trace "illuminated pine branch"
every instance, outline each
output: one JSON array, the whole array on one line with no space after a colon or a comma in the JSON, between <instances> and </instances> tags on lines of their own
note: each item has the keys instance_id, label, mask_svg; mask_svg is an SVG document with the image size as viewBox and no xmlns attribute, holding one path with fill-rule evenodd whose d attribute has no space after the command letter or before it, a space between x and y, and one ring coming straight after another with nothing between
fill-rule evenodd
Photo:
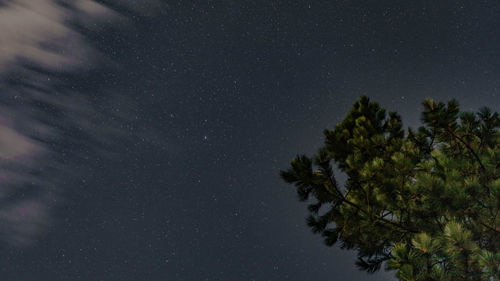
<instances>
[{"instance_id":1,"label":"illuminated pine branch","mask_svg":"<svg viewBox=\"0 0 500 281\"><path fill-rule=\"evenodd\" d=\"M357 250L358 256L357 267L368 272L375 272L385 264L386 269L396 271L396 276L401 280L500 280L500 151L499 114L487 108L481 108L478 113L461 112L457 100L451 100L446 104L428 99L423 102L422 126L416 130L403 130L401 117L395 112L388 113L376 103L363 96L357 101L344 119L331 130L324 130L325 143L312 158L302 155L292 160L290 168L281 172L281 177L287 182L295 185L301 200L310 202L308 224L315 233L321 233L329 247L339 242L341 248ZM340 188L333 171L343 172L347 177L345 188Z\"/></svg>"}]
</instances>

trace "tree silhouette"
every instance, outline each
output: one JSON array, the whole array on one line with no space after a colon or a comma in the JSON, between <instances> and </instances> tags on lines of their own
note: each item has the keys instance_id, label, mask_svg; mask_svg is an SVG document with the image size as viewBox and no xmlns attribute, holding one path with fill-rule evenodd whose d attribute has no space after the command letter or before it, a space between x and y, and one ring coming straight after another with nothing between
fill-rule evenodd
<instances>
[{"instance_id":1,"label":"tree silhouette","mask_svg":"<svg viewBox=\"0 0 500 281\"><path fill-rule=\"evenodd\" d=\"M460 112L457 100L451 100L446 104L428 99L423 102L422 126L415 131L409 128L405 133L400 116L394 112L387 113L376 103L363 96L354 105L343 121L336 125L333 130L324 130L325 143L312 158L301 154L291 161L291 167L280 173L283 180L296 186L300 200L310 202L308 209L310 213L307 222L314 232L322 235L329 246L339 243L341 248L357 250L358 256L357 266L361 269L373 273L385 265L386 270L396 270L396 276L401 280L500 280L500 150L499 115L484 107L476 113ZM332 163L348 177L344 185L340 186L335 179Z\"/></svg>"}]
</instances>

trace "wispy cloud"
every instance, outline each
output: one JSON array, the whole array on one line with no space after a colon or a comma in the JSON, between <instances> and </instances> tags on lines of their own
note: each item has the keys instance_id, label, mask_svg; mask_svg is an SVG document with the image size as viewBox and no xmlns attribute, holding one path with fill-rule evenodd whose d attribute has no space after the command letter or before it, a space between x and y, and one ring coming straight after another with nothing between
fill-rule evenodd
<instances>
[{"instance_id":1,"label":"wispy cloud","mask_svg":"<svg viewBox=\"0 0 500 281\"><path fill-rule=\"evenodd\" d=\"M58 1L54 0L0 0L0 91L2 95L0 99L0 239L17 244L25 244L30 242L50 224L50 213L64 186L64 180L60 175L67 175L65 165L60 160L57 153L57 144L63 143L68 136L68 130L80 131L82 138L74 139L72 143L87 142L104 147L115 139L125 134L117 124L127 117L112 110L108 111L98 109L95 103L85 95L71 89L71 85L58 79L58 74L76 74L80 71L90 71L99 64L96 59L99 55L84 35L73 27L79 26L91 32L99 21L104 24L127 20L120 10L136 13L147 13L159 2L153 1L110 1L106 6L91 0Z\"/></svg>"},{"instance_id":2,"label":"wispy cloud","mask_svg":"<svg viewBox=\"0 0 500 281\"><path fill-rule=\"evenodd\" d=\"M0 71L8 72L20 66L24 62L29 62L50 70L58 69L60 70L81 67L84 61L89 58L89 48L85 46L85 40L80 34L67 26L69 21L82 15L90 16L107 17L111 14L110 10L92 1L75 1L75 9L64 7L51 0L40 0L34 1L24 0L7 1L0 10Z\"/></svg>"}]
</instances>

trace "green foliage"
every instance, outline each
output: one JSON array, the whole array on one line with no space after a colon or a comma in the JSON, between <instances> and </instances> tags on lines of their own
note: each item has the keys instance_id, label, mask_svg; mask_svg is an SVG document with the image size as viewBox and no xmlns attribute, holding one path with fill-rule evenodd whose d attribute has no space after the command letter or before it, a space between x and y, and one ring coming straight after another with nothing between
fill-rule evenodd
<instances>
[{"instance_id":1,"label":"green foliage","mask_svg":"<svg viewBox=\"0 0 500 281\"><path fill-rule=\"evenodd\" d=\"M344 119L331 130L324 130L325 143L312 158L301 154L292 160L290 169L281 172L281 177L287 182L296 185L300 200L310 202L308 224L315 233L321 233L329 247L339 242L342 248L356 250L358 254L358 267L369 272L375 272L385 264L386 270L395 270L399 280L500 280L500 151L499 114L487 108L481 108L478 113L461 112L457 100L451 100L446 104L428 99L423 102L422 126L415 131L411 129L404 132L400 115L394 112L388 113L364 96L357 101ZM332 164L348 176L346 182L342 187L337 184Z\"/></svg>"}]
</instances>

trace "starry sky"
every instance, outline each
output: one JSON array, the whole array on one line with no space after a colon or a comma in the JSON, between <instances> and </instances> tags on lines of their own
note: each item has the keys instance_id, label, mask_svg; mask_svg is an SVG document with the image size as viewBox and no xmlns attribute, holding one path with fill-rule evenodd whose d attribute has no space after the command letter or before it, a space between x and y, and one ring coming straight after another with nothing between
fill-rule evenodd
<instances>
[{"instance_id":1,"label":"starry sky","mask_svg":"<svg viewBox=\"0 0 500 281\"><path fill-rule=\"evenodd\" d=\"M0 240L0 274L3 280L46 281L281 280L395 280L391 271L369 275L355 269L355 253L327 246L305 226L306 205L298 201L294 189L279 178L279 170L287 168L290 159L299 153L313 154L323 141L322 131L340 122L358 96L366 95L386 108L400 113L406 126L418 127L421 101L428 96L441 101L456 97L464 110L474 110L485 105L499 111L500 65L500 2L496 1L283 1L277 0L255 1L108 1L0 0L0 155Z\"/></svg>"}]
</instances>

